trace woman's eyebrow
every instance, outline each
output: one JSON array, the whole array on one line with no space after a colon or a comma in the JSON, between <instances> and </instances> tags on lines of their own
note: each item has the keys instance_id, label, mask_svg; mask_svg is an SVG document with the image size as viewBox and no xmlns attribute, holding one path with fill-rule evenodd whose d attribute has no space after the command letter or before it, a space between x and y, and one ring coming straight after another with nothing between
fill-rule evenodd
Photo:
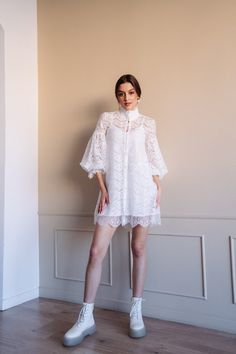
<instances>
[{"instance_id":1,"label":"woman's eyebrow","mask_svg":"<svg viewBox=\"0 0 236 354\"><path fill-rule=\"evenodd\" d=\"M118 92L119 92L123 93L127 91L118 90ZM131 89L129 89L128 92L133 91L135 89L133 88Z\"/></svg>"}]
</instances>

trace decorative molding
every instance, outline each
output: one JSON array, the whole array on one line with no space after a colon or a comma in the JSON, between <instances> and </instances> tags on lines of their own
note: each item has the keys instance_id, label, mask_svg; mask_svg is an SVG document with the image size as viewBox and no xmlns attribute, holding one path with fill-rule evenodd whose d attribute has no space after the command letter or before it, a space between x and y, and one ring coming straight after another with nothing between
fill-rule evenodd
<instances>
[{"instance_id":1,"label":"decorative molding","mask_svg":"<svg viewBox=\"0 0 236 354\"><path fill-rule=\"evenodd\" d=\"M166 215L162 215L162 219L174 219L199 220L229 220L236 221L236 217L234 216L221 216L205 215L207 216L199 215Z\"/></svg>"},{"instance_id":2,"label":"decorative molding","mask_svg":"<svg viewBox=\"0 0 236 354\"><path fill-rule=\"evenodd\" d=\"M55 278L65 280L70 280L74 281L83 282L84 284L85 280L84 279L76 278L64 277L59 275L58 272L58 259L57 250L58 234L60 231L73 232L87 232L85 231L92 233L94 232L94 229L90 227L81 227L77 228L54 228L54 241L55 239L54 246L54 252L55 256L54 261L54 267L55 271L54 273ZM113 281L112 276L113 272L112 265L112 239L111 241L108 248L109 266L109 281L107 282L101 282L100 285L110 286L111 288Z\"/></svg>"},{"instance_id":3,"label":"decorative molding","mask_svg":"<svg viewBox=\"0 0 236 354\"><path fill-rule=\"evenodd\" d=\"M221 215L223 216L205 215L171 215L165 214L167 215L162 214L161 218L164 219L184 219L189 220L187 219L194 220L229 220L236 221L236 216L229 216ZM54 211L56 212L38 212L39 217L40 216L51 216L76 217L86 217L93 218L95 213L87 211L78 213L69 213L63 212L65 213Z\"/></svg>"},{"instance_id":4,"label":"decorative molding","mask_svg":"<svg viewBox=\"0 0 236 354\"><path fill-rule=\"evenodd\" d=\"M54 211L56 212L38 212L38 215L41 216L55 216L72 217L91 217L91 219L94 215L94 213L90 212L71 213L63 212L64 213L60 212Z\"/></svg>"},{"instance_id":5,"label":"decorative molding","mask_svg":"<svg viewBox=\"0 0 236 354\"><path fill-rule=\"evenodd\" d=\"M236 304L236 261L235 248L235 244L236 236L229 236L230 246L230 258L231 272L232 290L232 298L233 304Z\"/></svg>"},{"instance_id":6,"label":"decorative molding","mask_svg":"<svg viewBox=\"0 0 236 354\"><path fill-rule=\"evenodd\" d=\"M154 233L150 232L148 235L158 236L173 237L186 237L199 238L200 240L201 263L202 288L202 295L200 296L183 293L174 292L163 290L156 290L152 289L144 288L144 291L155 293L164 294L168 295L185 297L197 299L207 300L207 292L206 271L206 266L205 245L205 240L204 235L192 235L186 234ZM130 286L132 290L132 252L130 247ZM132 231L129 236L130 246L131 244Z\"/></svg>"}]
</instances>

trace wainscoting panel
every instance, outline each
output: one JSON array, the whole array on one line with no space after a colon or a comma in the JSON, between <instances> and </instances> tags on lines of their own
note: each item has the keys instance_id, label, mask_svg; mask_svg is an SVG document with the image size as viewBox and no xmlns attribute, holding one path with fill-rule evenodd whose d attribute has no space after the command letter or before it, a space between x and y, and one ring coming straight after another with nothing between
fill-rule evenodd
<instances>
[{"instance_id":1,"label":"wainscoting panel","mask_svg":"<svg viewBox=\"0 0 236 354\"><path fill-rule=\"evenodd\" d=\"M149 234L150 239L148 245L148 270L145 287L145 291L149 291L166 294L182 296L195 298L206 299L206 272L205 261L204 236L193 235L163 234Z\"/></svg>"},{"instance_id":2,"label":"wainscoting panel","mask_svg":"<svg viewBox=\"0 0 236 354\"><path fill-rule=\"evenodd\" d=\"M84 282L85 273L87 264L90 246L93 234L93 228L82 229L84 228L72 229L66 228L68 229L55 229L55 277L59 279L81 281L79 282ZM107 285L112 286L112 243L111 241L108 252L103 262L103 267L101 283L103 285Z\"/></svg>"},{"instance_id":3,"label":"wainscoting panel","mask_svg":"<svg viewBox=\"0 0 236 354\"><path fill-rule=\"evenodd\" d=\"M149 228L147 256L147 274L144 291L143 313L147 316L201 326L236 333L236 237L231 235L236 235L236 219L217 218L163 217L161 226L157 226ZM89 249L94 229L92 214L72 215L42 214L40 218L40 296L82 303L83 299L85 270L88 258ZM102 278L95 302L96 306L100 307L128 312L130 308L130 299L132 295L132 254L130 248L132 233L120 226L116 231L104 261Z\"/></svg>"}]
</instances>

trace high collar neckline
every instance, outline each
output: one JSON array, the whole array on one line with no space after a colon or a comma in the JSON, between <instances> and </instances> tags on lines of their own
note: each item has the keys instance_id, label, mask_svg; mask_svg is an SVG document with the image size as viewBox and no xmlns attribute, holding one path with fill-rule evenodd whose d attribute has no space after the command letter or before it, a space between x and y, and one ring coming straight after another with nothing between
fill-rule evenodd
<instances>
[{"instance_id":1,"label":"high collar neckline","mask_svg":"<svg viewBox=\"0 0 236 354\"><path fill-rule=\"evenodd\" d=\"M124 116L126 117L124 118L131 120L129 121L136 119L139 115L139 111L137 107L135 109L131 110L125 110L121 105L119 108L120 113Z\"/></svg>"}]
</instances>

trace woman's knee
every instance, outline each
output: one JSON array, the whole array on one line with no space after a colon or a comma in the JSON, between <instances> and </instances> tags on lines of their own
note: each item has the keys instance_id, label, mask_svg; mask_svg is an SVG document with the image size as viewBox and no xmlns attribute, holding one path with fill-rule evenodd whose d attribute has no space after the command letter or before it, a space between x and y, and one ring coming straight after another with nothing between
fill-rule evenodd
<instances>
[{"instance_id":1,"label":"woman's knee","mask_svg":"<svg viewBox=\"0 0 236 354\"><path fill-rule=\"evenodd\" d=\"M99 263L101 263L105 255L103 250L96 246L91 246L90 251L89 259L90 263L94 264Z\"/></svg>"},{"instance_id":2,"label":"woman's knee","mask_svg":"<svg viewBox=\"0 0 236 354\"><path fill-rule=\"evenodd\" d=\"M146 247L144 243L133 242L132 245L132 253L134 257L142 257L144 256L146 251Z\"/></svg>"}]
</instances>

